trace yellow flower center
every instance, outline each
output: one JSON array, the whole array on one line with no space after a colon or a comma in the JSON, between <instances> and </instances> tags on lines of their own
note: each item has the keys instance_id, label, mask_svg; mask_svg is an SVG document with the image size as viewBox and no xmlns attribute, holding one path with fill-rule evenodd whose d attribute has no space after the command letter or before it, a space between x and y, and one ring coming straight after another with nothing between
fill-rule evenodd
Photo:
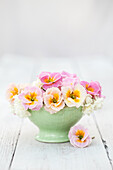
<instances>
[{"instance_id":1,"label":"yellow flower center","mask_svg":"<svg viewBox=\"0 0 113 170\"><path fill-rule=\"evenodd\" d=\"M66 95L67 99L68 97L72 98L75 102L79 102L80 100L79 101L80 95L80 91L78 90L73 90L75 91L71 93L70 90L68 90Z\"/></svg>"},{"instance_id":2,"label":"yellow flower center","mask_svg":"<svg viewBox=\"0 0 113 170\"><path fill-rule=\"evenodd\" d=\"M57 103L57 101L54 97L53 99L53 103Z\"/></svg>"},{"instance_id":3,"label":"yellow flower center","mask_svg":"<svg viewBox=\"0 0 113 170\"><path fill-rule=\"evenodd\" d=\"M49 79L45 79L46 84L47 83L54 82L55 81L54 77L51 78L50 76Z\"/></svg>"},{"instance_id":4,"label":"yellow flower center","mask_svg":"<svg viewBox=\"0 0 113 170\"><path fill-rule=\"evenodd\" d=\"M53 95L53 98L50 98L49 102L50 104L53 103L57 103L59 99L59 93L58 95L57 93Z\"/></svg>"},{"instance_id":5,"label":"yellow flower center","mask_svg":"<svg viewBox=\"0 0 113 170\"><path fill-rule=\"evenodd\" d=\"M13 97L13 96L18 95L18 88L17 87L13 87L15 88L9 92L13 94L10 96L10 99L14 98Z\"/></svg>"},{"instance_id":6,"label":"yellow flower center","mask_svg":"<svg viewBox=\"0 0 113 170\"><path fill-rule=\"evenodd\" d=\"M88 84L86 84L86 89L89 91L94 92L94 88L88 86Z\"/></svg>"},{"instance_id":7,"label":"yellow flower center","mask_svg":"<svg viewBox=\"0 0 113 170\"><path fill-rule=\"evenodd\" d=\"M34 91L32 94L30 91L30 94L25 95L25 98L30 101L31 101L33 102L28 104L30 105L31 104L34 104L34 101L38 101L37 97L36 99L37 95Z\"/></svg>"},{"instance_id":8,"label":"yellow flower center","mask_svg":"<svg viewBox=\"0 0 113 170\"><path fill-rule=\"evenodd\" d=\"M85 133L83 130L77 130L76 134L75 134L79 139L80 140L84 137Z\"/></svg>"}]
</instances>

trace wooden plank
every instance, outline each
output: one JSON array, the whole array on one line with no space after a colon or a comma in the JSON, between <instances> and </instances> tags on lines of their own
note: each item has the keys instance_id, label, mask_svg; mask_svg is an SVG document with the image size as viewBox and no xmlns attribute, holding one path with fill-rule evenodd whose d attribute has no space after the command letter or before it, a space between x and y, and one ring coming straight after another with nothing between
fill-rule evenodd
<instances>
[{"instance_id":1,"label":"wooden plank","mask_svg":"<svg viewBox=\"0 0 113 170\"><path fill-rule=\"evenodd\" d=\"M80 61L80 69L83 74L84 79L89 81L93 80L97 81L96 80L100 82L103 88L103 92L106 97L102 110L98 110L97 113L94 114L94 119L96 123L96 125L99 131L104 146L106 150L106 153L107 155L112 168L113 168L113 134L112 136L113 130L113 120L112 122L113 113L112 109L113 101L112 89L113 85L113 61L111 61L105 58L102 59L98 57L98 60L92 59L84 60Z\"/></svg>"},{"instance_id":2,"label":"wooden plank","mask_svg":"<svg viewBox=\"0 0 113 170\"><path fill-rule=\"evenodd\" d=\"M91 136L95 136L95 138L93 142L89 147L82 149L72 147L70 143L53 144L41 143L37 141L34 140L34 136L37 134L38 130L30 121L26 120L23 125L18 143L17 149L15 155L11 169L12 170L26 170L24 169L31 170L59 170L57 169L65 170L69 170L69 169L73 170L77 169L82 170L90 170L88 169L97 170L101 170L105 169L110 170L111 168L109 162L107 158L106 152L102 143L100 135L94 121L92 117L84 116L79 123L80 123L86 127L90 130ZM64 63L64 59L51 59L45 60L47 59L43 60L45 61L41 66L41 67L40 71L44 70L51 71L57 71L66 70L70 72L75 72L80 68L76 67L73 70L73 66L68 59L67 60L66 58ZM76 65L77 67L77 62Z\"/></svg>"},{"instance_id":3,"label":"wooden plank","mask_svg":"<svg viewBox=\"0 0 113 170\"><path fill-rule=\"evenodd\" d=\"M5 96L6 90L8 86L8 84L13 82L16 83L22 83L29 82L31 76L32 68L34 67L31 67L31 60L20 56L6 55L5 57L4 55L0 64L0 105L0 109L1 113L0 114L0 169L3 170L7 170L12 162L16 147L20 133L21 129L22 121L21 119L9 113L8 103Z\"/></svg>"},{"instance_id":4,"label":"wooden plank","mask_svg":"<svg viewBox=\"0 0 113 170\"><path fill-rule=\"evenodd\" d=\"M31 122L30 122L26 120L25 124L23 125L16 152L15 155L11 170L26 170L24 169L31 170L36 170L34 169L41 170L56 170L60 169L65 170L72 169L70 170L75 170L76 168L80 170L94 169L100 170L107 169L109 170L110 168L108 160L106 158L106 154L104 149L98 132L94 123L93 119L89 119L85 116L81 121L80 123L89 128L91 132L90 132L92 136L95 136L95 138L92 144L92 145L87 148L81 149L72 147L69 143L53 144L41 143L37 141L34 140L34 137L37 133L37 128L32 126Z\"/></svg>"}]
</instances>

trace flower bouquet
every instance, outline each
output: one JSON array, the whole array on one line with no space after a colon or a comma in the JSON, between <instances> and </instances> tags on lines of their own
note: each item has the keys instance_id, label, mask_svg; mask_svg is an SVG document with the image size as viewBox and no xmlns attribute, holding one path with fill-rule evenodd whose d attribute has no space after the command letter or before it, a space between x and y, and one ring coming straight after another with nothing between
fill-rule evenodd
<instances>
[{"instance_id":1,"label":"flower bouquet","mask_svg":"<svg viewBox=\"0 0 113 170\"><path fill-rule=\"evenodd\" d=\"M83 114L89 114L94 111L102 107L104 97L102 96L101 91L101 87L98 81L92 82L80 81L76 74L71 74L64 71L60 73L56 72L52 73L48 72L43 72L37 76L37 80L31 84L27 85L17 85L11 84L7 91L7 97L10 103L11 111L16 115L20 117L27 117L39 128L39 132L35 139L44 142L64 142L69 141L77 140L81 143L85 143L86 139L85 137L85 132L80 126L75 128L72 127L82 118ZM73 135L76 134L76 138L74 140ZM72 129L72 134L70 129L70 128ZM86 138L89 139L89 136Z\"/></svg>"}]
</instances>

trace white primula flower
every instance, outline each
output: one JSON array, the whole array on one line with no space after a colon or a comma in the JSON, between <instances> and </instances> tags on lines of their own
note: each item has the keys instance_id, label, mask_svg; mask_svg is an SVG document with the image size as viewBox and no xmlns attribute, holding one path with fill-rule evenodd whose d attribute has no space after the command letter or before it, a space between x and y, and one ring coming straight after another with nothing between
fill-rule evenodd
<instances>
[{"instance_id":1,"label":"white primula flower","mask_svg":"<svg viewBox=\"0 0 113 170\"><path fill-rule=\"evenodd\" d=\"M91 98L93 97L89 94L87 94L85 101L85 107L86 105L89 106L95 101Z\"/></svg>"},{"instance_id":2,"label":"white primula flower","mask_svg":"<svg viewBox=\"0 0 113 170\"><path fill-rule=\"evenodd\" d=\"M88 95L86 96L83 108L83 113L86 114L90 115L94 110L94 104L93 106L94 100L90 94L86 94Z\"/></svg>"},{"instance_id":3,"label":"white primula flower","mask_svg":"<svg viewBox=\"0 0 113 170\"><path fill-rule=\"evenodd\" d=\"M90 105L88 106L83 106L83 113L86 114L91 115L89 114L93 113L94 109L94 105Z\"/></svg>"},{"instance_id":4,"label":"white primula flower","mask_svg":"<svg viewBox=\"0 0 113 170\"><path fill-rule=\"evenodd\" d=\"M100 109L102 108L104 99L102 96L102 98L96 97L94 103L94 108L95 110Z\"/></svg>"},{"instance_id":5,"label":"white primula flower","mask_svg":"<svg viewBox=\"0 0 113 170\"><path fill-rule=\"evenodd\" d=\"M83 108L83 113L86 114L90 115L90 113L91 113L95 110L99 109L103 106L103 102L104 98L95 97L95 99L93 99L91 95L87 95L86 100L85 98L85 102Z\"/></svg>"},{"instance_id":6,"label":"white primula flower","mask_svg":"<svg viewBox=\"0 0 113 170\"><path fill-rule=\"evenodd\" d=\"M23 106L21 101L18 97L18 95L15 95L14 100L15 98L14 103L14 111L15 115L16 115L22 118L31 116L30 112L26 110L25 110L24 106Z\"/></svg>"},{"instance_id":7,"label":"white primula flower","mask_svg":"<svg viewBox=\"0 0 113 170\"><path fill-rule=\"evenodd\" d=\"M9 106L10 113L14 114L15 113L14 104L10 103Z\"/></svg>"},{"instance_id":8,"label":"white primula flower","mask_svg":"<svg viewBox=\"0 0 113 170\"><path fill-rule=\"evenodd\" d=\"M41 88L43 84L40 80L39 77L37 80L32 83L32 85L37 87Z\"/></svg>"},{"instance_id":9,"label":"white primula flower","mask_svg":"<svg viewBox=\"0 0 113 170\"><path fill-rule=\"evenodd\" d=\"M73 89L73 87L64 86L61 88L64 99L65 102L68 107L74 107L74 106L78 108L83 105L85 99L87 94L86 95L86 91L85 89L82 85L78 84L76 84Z\"/></svg>"}]
</instances>

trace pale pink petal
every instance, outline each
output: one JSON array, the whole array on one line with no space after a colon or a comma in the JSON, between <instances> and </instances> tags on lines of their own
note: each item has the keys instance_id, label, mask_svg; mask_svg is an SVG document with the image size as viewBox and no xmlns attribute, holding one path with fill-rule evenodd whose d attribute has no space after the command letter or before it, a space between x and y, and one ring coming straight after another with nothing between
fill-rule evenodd
<instances>
[{"instance_id":1,"label":"pale pink petal","mask_svg":"<svg viewBox=\"0 0 113 170\"><path fill-rule=\"evenodd\" d=\"M31 103L31 101L30 101L25 98L25 94L23 93L22 93L17 97L24 103ZM28 91L28 93L26 95L30 93Z\"/></svg>"},{"instance_id":2,"label":"pale pink petal","mask_svg":"<svg viewBox=\"0 0 113 170\"><path fill-rule=\"evenodd\" d=\"M63 101L58 105L56 106L58 107L52 106L54 105L51 106L52 110L54 110L58 112L59 111L64 108L65 105Z\"/></svg>"},{"instance_id":3,"label":"pale pink petal","mask_svg":"<svg viewBox=\"0 0 113 170\"><path fill-rule=\"evenodd\" d=\"M50 99L53 99L53 95L49 94L51 95L45 95L44 98L44 102L47 107L50 107L51 106L49 102Z\"/></svg>"},{"instance_id":4,"label":"pale pink petal","mask_svg":"<svg viewBox=\"0 0 113 170\"><path fill-rule=\"evenodd\" d=\"M43 86L43 87L46 91L48 88L57 87L61 86L61 81L57 80L57 81L53 83L54 82L51 82L47 84L45 83Z\"/></svg>"},{"instance_id":5,"label":"pale pink petal","mask_svg":"<svg viewBox=\"0 0 113 170\"><path fill-rule=\"evenodd\" d=\"M86 94L86 89L81 85L80 84L76 84L74 88L74 90L76 90L80 91L80 99L81 105L83 103L86 97L87 93Z\"/></svg>"},{"instance_id":6,"label":"pale pink petal","mask_svg":"<svg viewBox=\"0 0 113 170\"><path fill-rule=\"evenodd\" d=\"M90 85L89 84L89 82L85 81L81 81L80 84L86 88L86 84Z\"/></svg>"},{"instance_id":7,"label":"pale pink petal","mask_svg":"<svg viewBox=\"0 0 113 170\"><path fill-rule=\"evenodd\" d=\"M31 110L37 110L37 111L41 109L42 105L43 104L39 105L35 105L37 106Z\"/></svg>"},{"instance_id":8,"label":"pale pink petal","mask_svg":"<svg viewBox=\"0 0 113 170\"><path fill-rule=\"evenodd\" d=\"M27 110L29 109L29 105L26 105L26 103L22 103L22 104L26 111Z\"/></svg>"},{"instance_id":9,"label":"pale pink petal","mask_svg":"<svg viewBox=\"0 0 113 170\"><path fill-rule=\"evenodd\" d=\"M65 71L62 71L61 76L62 74L62 78L70 77L75 78L78 76L75 74L71 74Z\"/></svg>"},{"instance_id":10,"label":"pale pink petal","mask_svg":"<svg viewBox=\"0 0 113 170\"><path fill-rule=\"evenodd\" d=\"M58 88L54 87L51 89L51 95L58 94L60 97L61 93L61 92Z\"/></svg>"},{"instance_id":11,"label":"pale pink petal","mask_svg":"<svg viewBox=\"0 0 113 170\"><path fill-rule=\"evenodd\" d=\"M38 103L37 101L36 106L31 110L41 110L39 109L43 106L42 102L42 98L40 96L38 99Z\"/></svg>"},{"instance_id":12,"label":"pale pink petal","mask_svg":"<svg viewBox=\"0 0 113 170\"><path fill-rule=\"evenodd\" d=\"M56 81L60 79L61 79L61 74L57 72L53 72L55 73L51 73L50 77L55 79Z\"/></svg>"},{"instance_id":13,"label":"pale pink petal","mask_svg":"<svg viewBox=\"0 0 113 170\"><path fill-rule=\"evenodd\" d=\"M45 95L51 94L52 93L52 89L54 88L48 88L44 94Z\"/></svg>"},{"instance_id":14,"label":"pale pink petal","mask_svg":"<svg viewBox=\"0 0 113 170\"><path fill-rule=\"evenodd\" d=\"M45 76L47 75L50 76L50 72L44 72L40 73L38 77L40 78L38 79L40 79Z\"/></svg>"},{"instance_id":15,"label":"pale pink petal","mask_svg":"<svg viewBox=\"0 0 113 170\"><path fill-rule=\"evenodd\" d=\"M69 86L73 87L80 82L79 78L78 77L76 78L66 77L68 78L63 79L62 86Z\"/></svg>"},{"instance_id":16,"label":"pale pink petal","mask_svg":"<svg viewBox=\"0 0 113 170\"><path fill-rule=\"evenodd\" d=\"M68 97L66 95L68 90L69 91L70 91L71 94L73 90L72 87L67 87L69 86L63 87L65 86L61 87L61 90L64 98Z\"/></svg>"},{"instance_id":17,"label":"pale pink petal","mask_svg":"<svg viewBox=\"0 0 113 170\"><path fill-rule=\"evenodd\" d=\"M82 105L77 103L77 105L74 100L71 98L69 97L64 100L66 104L68 107L72 107L76 106L78 109L79 105Z\"/></svg>"},{"instance_id":18,"label":"pale pink petal","mask_svg":"<svg viewBox=\"0 0 113 170\"><path fill-rule=\"evenodd\" d=\"M44 107L46 111L47 111L51 114L53 114L57 112L58 111L56 111L51 108L49 108L45 106L46 107Z\"/></svg>"},{"instance_id":19,"label":"pale pink petal","mask_svg":"<svg viewBox=\"0 0 113 170\"><path fill-rule=\"evenodd\" d=\"M74 145L78 147L83 148L87 146L91 143L91 139L89 135L84 141L85 142L79 143L81 142L77 142L77 139L75 140Z\"/></svg>"}]
</instances>

